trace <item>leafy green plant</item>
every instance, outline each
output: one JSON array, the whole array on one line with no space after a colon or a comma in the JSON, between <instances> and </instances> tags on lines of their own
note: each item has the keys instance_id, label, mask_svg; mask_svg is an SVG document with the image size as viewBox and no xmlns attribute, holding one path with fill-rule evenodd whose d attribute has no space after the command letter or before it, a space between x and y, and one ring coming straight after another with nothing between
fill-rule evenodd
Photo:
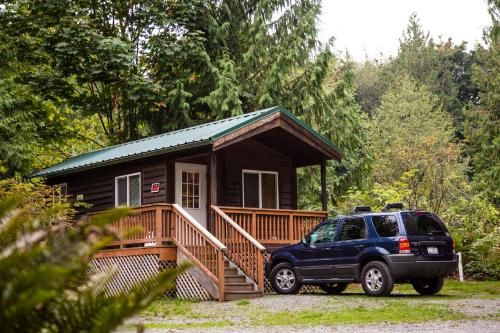
<instances>
[{"instance_id":1,"label":"leafy green plant","mask_svg":"<svg viewBox=\"0 0 500 333\"><path fill-rule=\"evenodd\" d=\"M89 260L103 246L116 235L107 228L107 224L125 216L130 212L126 209L116 209L94 217L90 220L83 220L69 224L57 221L53 217L64 210L64 206L57 206L35 213L19 208L19 199L10 198L0 201L0 309L0 320L3 332L110 332L123 323L125 319L135 314L146 307L167 289L173 287L175 278L184 268L167 270L136 286L131 290L116 296L105 296L106 284L113 275L113 271L94 275L89 274Z\"/></svg>"},{"instance_id":2,"label":"leafy green plant","mask_svg":"<svg viewBox=\"0 0 500 333\"><path fill-rule=\"evenodd\" d=\"M471 277L485 279L500 279L500 212L497 207L490 203L485 194L476 194L469 197L465 197L458 200L455 205L450 206L443 214L443 218L448 222L453 236L457 244L457 250L463 254L464 268L466 274Z\"/></svg>"}]
</instances>

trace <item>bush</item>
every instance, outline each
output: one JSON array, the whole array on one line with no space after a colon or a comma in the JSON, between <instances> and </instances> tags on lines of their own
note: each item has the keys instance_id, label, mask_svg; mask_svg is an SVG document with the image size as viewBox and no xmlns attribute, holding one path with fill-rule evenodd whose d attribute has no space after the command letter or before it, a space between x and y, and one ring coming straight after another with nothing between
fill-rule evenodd
<instances>
[{"instance_id":1,"label":"bush","mask_svg":"<svg viewBox=\"0 0 500 333\"><path fill-rule=\"evenodd\" d=\"M8 198L0 201L0 319L3 332L111 332L125 320L147 306L167 289L173 287L174 279L183 269L168 270L120 295L109 297L105 296L105 286L113 273L89 275L89 259L115 236L105 225L128 215L128 209L116 209L94 217L91 221L83 220L69 224L57 221L56 217L66 208L58 205L33 213L31 208L22 208L25 203L32 199L18 199Z\"/></svg>"},{"instance_id":2,"label":"bush","mask_svg":"<svg viewBox=\"0 0 500 333\"><path fill-rule=\"evenodd\" d=\"M479 279L494 279L496 280L500 278L500 213L498 209L488 201L483 194L477 194L470 197L459 199L457 203L447 209L442 216L448 223L453 236L456 242L457 250L463 254L464 271L467 276Z\"/></svg>"}]
</instances>

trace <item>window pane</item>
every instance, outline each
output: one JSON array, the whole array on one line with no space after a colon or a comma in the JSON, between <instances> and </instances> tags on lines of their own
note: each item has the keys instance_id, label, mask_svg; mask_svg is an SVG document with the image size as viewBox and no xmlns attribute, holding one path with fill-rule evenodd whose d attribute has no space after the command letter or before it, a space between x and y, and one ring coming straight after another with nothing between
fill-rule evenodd
<instances>
[{"instance_id":1,"label":"window pane","mask_svg":"<svg viewBox=\"0 0 500 333\"><path fill-rule=\"evenodd\" d=\"M244 173L244 201L243 206L248 207L259 208L259 175L252 173Z\"/></svg>"},{"instance_id":2,"label":"window pane","mask_svg":"<svg viewBox=\"0 0 500 333\"><path fill-rule=\"evenodd\" d=\"M398 235L399 231L396 217L392 215L387 215L385 216L373 216L372 221L374 225L378 235L381 237L393 237Z\"/></svg>"},{"instance_id":3,"label":"window pane","mask_svg":"<svg viewBox=\"0 0 500 333\"><path fill-rule=\"evenodd\" d=\"M262 208L269 208L274 209L278 208L277 206L276 179L276 174L261 173L262 189Z\"/></svg>"},{"instance_id":4,"label":"window pane","mask_svg":"<svg viewBox=\"0 0 500 333\"><path fill-rule=\"evenodd\" d=\"M366 229L364 220L361 218L357 218L355 219L350 219L345 221L343 225L340 237L340 241L345 240L364 239L365 237L365 229Z\"/></svg>"},{"instance_id":5,"label":"window pane","mask_svg":"<svg viewBox=\"0 0 500 333\"><path fill-rule=\"evenodd\" d=\"M310 242L309 240L310 245L315 245L325 243L329 243L333 242L336 230L338 224L337 220L332 222L328 223L320 227L310 235Z\"/></svg>"},{"instance_id":6,"label":"window pane","mask_svg":"<svg viewBox=\"0 0 500 333\"><path fill-rule=\"evenodd\" d=\"M140 206L140 176L136 175L137 176L133 176L129 177L130 187L130 206Z\"/></svg>"},{"instance_id":7,"label":"window pane","mask_svg":"<svg viewBox=\"0 0 500 333\"><path fill-rule=\"evenodd\" d=\"M119 178L117 181L117 194L116 192L117 198L117 202L118 206L126 206L127 204L127 179L128 178L124 177L123 178Z\"/></svg>"},{"instance_id":8,"label":"window pane","mask_svg":"<svg viewBox=\"0 0 500 333\"><path fill-rule=\"evenodd\" d=\"M436 217L428 213L423 213L418 214L412 213L402 213L403 221L406 231L407 236L426 236L432 234L444 234L447 232L446 228L442 222Z\"/></svg>"}]
</instances>

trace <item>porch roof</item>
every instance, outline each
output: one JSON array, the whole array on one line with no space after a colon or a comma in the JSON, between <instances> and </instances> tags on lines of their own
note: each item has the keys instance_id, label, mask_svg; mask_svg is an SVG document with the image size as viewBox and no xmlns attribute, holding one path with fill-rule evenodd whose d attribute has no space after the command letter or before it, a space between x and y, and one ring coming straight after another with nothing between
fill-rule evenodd
<instances>
[{"instance_id":1,"label":"porch roof","mask_svg":"<svg viewBox=\"0 0 500 333\"><path fill-rule=\"evenodd\" d=\"M47 177L72 173L99 167L166 153L174 151L179 151L204 146L209 146L226 137L237 134L237 131L250 125L254 124L278 113L302 128L314 137L325 150L328 158L340 158L340 151L333 143L282 107L278 106L212 122L129 142L100 149L74 157L55 165L32 174L31 177L43 176Z\"/></svg>"}]
</instances>

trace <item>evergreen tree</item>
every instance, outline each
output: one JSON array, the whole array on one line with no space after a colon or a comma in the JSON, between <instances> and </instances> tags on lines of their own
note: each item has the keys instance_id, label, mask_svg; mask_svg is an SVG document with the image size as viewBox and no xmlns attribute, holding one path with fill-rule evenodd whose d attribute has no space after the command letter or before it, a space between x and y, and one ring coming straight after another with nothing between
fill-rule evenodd
<instances>
[{"instance_id":1,"label":"evergreen tree","mask_svg":"<svg viewBox=\"0 0 500 333\"><path fill-rule=\"evenodd\" d=\"M473 71L473 78L478 87L480 100L477 105L471 104L466 109L465 133L467 144L467 148L472 160L473 178L479 191L485 191L489 197L496 205L500 205L500 75L498 67L500 62L500 1L490 1L490 12L493 22L492 26L486 31L484 36L485 46L477 45L478 62Z\"/></svg>"}]
</instances>

